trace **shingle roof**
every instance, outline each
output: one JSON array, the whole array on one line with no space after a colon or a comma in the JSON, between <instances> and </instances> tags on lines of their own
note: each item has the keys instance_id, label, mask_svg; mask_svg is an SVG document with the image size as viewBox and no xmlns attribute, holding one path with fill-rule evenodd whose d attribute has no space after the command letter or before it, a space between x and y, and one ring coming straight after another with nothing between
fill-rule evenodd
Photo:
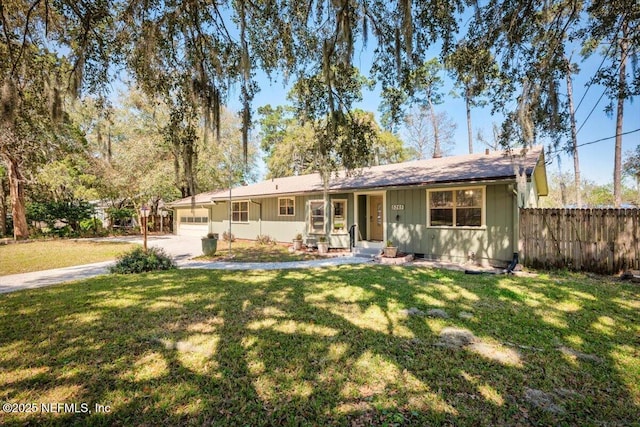
<instances>
[{"instance_id":1,"label":"shingle roof","mask_svg":"<svg viewBox=\"0 0 640 427\"><path fill-rule=\"evenodd\" d=\"M530 178L543 152L542 146L531 147L524 155L515 150L512 155L502 151L478 154L463 155L369 167L347 175L343 171L330 179L329 192L354 191L352 190L410 186L423 186L434 184L476 181L490 181L515 178L518 170L523 170ZM277 178L245 186L232 188L233 199L322 192L323 188L321 177L317 174ZM202 193L195 196L195 204L207 204L214 200L228 200L229 190ZM183 206L193 204L192 197L171 203L172 206Z\"/></svg>"}]
</instances>

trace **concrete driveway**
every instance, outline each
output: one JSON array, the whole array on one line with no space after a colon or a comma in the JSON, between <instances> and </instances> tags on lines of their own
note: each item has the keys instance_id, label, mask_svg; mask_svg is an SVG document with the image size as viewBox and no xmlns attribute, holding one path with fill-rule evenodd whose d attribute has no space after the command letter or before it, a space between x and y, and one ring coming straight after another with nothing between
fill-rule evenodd
<instances>
[{"instance_id":1,"label":"concrete driveway","mask_svg":"<svg viewBox=\"0 0 640 427\"><path fill-rule=\"evenodd\" d=\"M160 236L148 236L147 241L148 247L156 247L164 249L166 253L175 259L178 264L179 264L191 258L202 255L201 241L201 237L169 235L162 235ZM124 236L126 237L102 238L89 240L103 242L116 241L134 243L142 245L144 240L139 236Z\"/></svg>"},{"instance_id":2,"label":"concrete driveway","mask_svg":"<svg viewBox=\"0 0 640 427\"><path fill-rule=\"evenodd\" d=\"M162 236L149 236L147 241L148 247L156 247L164 249L167 254L173 257L179 267L184 268L220 269L235 270L263 270L311 268L370 262L370 259L348 256L306 261L273 263L244 263L189 261L190 259L202 254L200 237L164 235ZM0 294L25 289L38 288L60 283L84 279L101 275L107 274L110 266L114 264L114 260L97 263L14 275L0 276ZM127 236L127 237L92 239L88 239L94 241L128 242L143 245L143 239L137 236Z\"/></svg>"},{"instance_id":3,"label":"concrete driveway","mask_svg":"<svg viewBox=\"0 0 640 427\"><path fill-rule=\"evenodd\" d=\"M110 266L114 264L114 260L98 263L41 271L3 276L0 276L0 293L5 293L23 289L37 288L65 282L83 279L107 274ZM199 237L193 237L168 235L148 236L147 243L149 247L158 247L164 249L168 255L174 258L179 266L187 264L189 259L201 254L201 245ZM86 240L104 242L127 242L143 245L143 239L138 236L126 236L122 237L90 239Z\"/></svg>"}]
</instances>

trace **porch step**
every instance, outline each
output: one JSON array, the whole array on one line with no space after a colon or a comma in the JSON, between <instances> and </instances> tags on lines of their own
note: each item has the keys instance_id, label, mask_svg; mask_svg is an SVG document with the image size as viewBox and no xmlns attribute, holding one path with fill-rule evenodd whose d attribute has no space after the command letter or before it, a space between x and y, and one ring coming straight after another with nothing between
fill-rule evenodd
<instances>
[{"instance_id":1,"label":"porch step","mask_svg":"<svg viewBox=\"0 0 640 427\"><path fill-rule=\"evenodd\" d=\"M352 255L358 257L373 258L379 255L380 255L382 250L378 248L371 248L356 247L352 248Z\"/></svg>"}]
</instances>

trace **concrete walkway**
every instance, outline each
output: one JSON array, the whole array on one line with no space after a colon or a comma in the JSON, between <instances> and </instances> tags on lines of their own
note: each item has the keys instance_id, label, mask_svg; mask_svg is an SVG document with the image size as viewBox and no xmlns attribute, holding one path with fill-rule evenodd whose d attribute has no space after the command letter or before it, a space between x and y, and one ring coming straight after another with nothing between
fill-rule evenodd
<instances>
[{"instance_id":1,"label":"concrete walkway","mask_svg":"<svg viewBox=\"0 0 640 427\"><path fill-rule=\"evenodd\" d=\"M255 263L213 262L191 261L190 259L201 254L200 238L196 237L174 236L153 236L148 239L148 246L163 248L176 262L179 268L200 269L247 270L266 270L318 268L349 264L357 264L371 262L371 259L346 256L306 261L267 263ZM38 288L66 282L94 277L101 275L108 274L109 267L114 264L114 260L98 263L20 274L0 276L0 294L26 289ZM142 240L137 237L100 239L100 241L123 241L142 244Z\"/></svg>"}]
</instances>

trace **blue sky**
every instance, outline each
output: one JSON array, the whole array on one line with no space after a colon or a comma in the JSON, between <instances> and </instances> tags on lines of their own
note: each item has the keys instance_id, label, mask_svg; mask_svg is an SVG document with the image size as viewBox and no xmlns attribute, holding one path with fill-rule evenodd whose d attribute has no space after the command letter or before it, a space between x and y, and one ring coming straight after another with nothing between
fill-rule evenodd
<instances>
[{"instance_id":1,"label":"blue sky","mask_svg":"<svg viewBox=\"0 0 640 427\"><path fill-rule=\"evenodd\" d=\"M604 90L602 86L593 85L587 90L586 86L589 78L601 63L601 56L595 55L583 62L579 61L580 74L574 76L573 86L575 106L586 92L584 99L576 113L577 126L582 128L578 134L578 143L583 144L615 135L615 115L608 117L603 111L608 101L605 95L596 105ZM580 166L583 179L594 181L600 185L613 182L614 138L595 143L579 147ZM455 141L451 154L464 154L468 152L466 116L464 100L447 95L443 104L437 106L438 110L447 112L457 125ZM253 103L254 112L261 106L268 104L273 106L288 104L286 97L289 88L276 76L271 82L266 75L257 73L257 81L261 90L256 96ZM492 122L501 123L501 117L491 115L489 107L472 109L472 123L474 137L474 152L482 152L486 147L475 140L478 130L481 129L488 140L492 134ZM633 102L629 100L625 103L624 116L624 132L630 132L640 128L640 99ZM379 123L378 107L380 103L379 88L364 94L364 99L356 107L375 113ZM368 49L355 54L354 65L360 68L363 74L368 75L371 64L371 55ZM623 162L625 152L632 151L640 142L640 131L623 136ZM236 111L240 109L240 104L237 100L240 88L231 91L229 99L229 108ZM573 172L573 159L566 155L561 155L561 164L563 172ZM547 171L551 174L558 173L558 162L556 158L548 159ZM443 93L448 94L453 88L453 82L443 73L446 83ZM562 90L567 90L563 81ZM595 110L586 120L595 105ZM259 130L253 130L255 135ZM434 56L438 56L435 49Z\"/></svg>"}]
</instances>

